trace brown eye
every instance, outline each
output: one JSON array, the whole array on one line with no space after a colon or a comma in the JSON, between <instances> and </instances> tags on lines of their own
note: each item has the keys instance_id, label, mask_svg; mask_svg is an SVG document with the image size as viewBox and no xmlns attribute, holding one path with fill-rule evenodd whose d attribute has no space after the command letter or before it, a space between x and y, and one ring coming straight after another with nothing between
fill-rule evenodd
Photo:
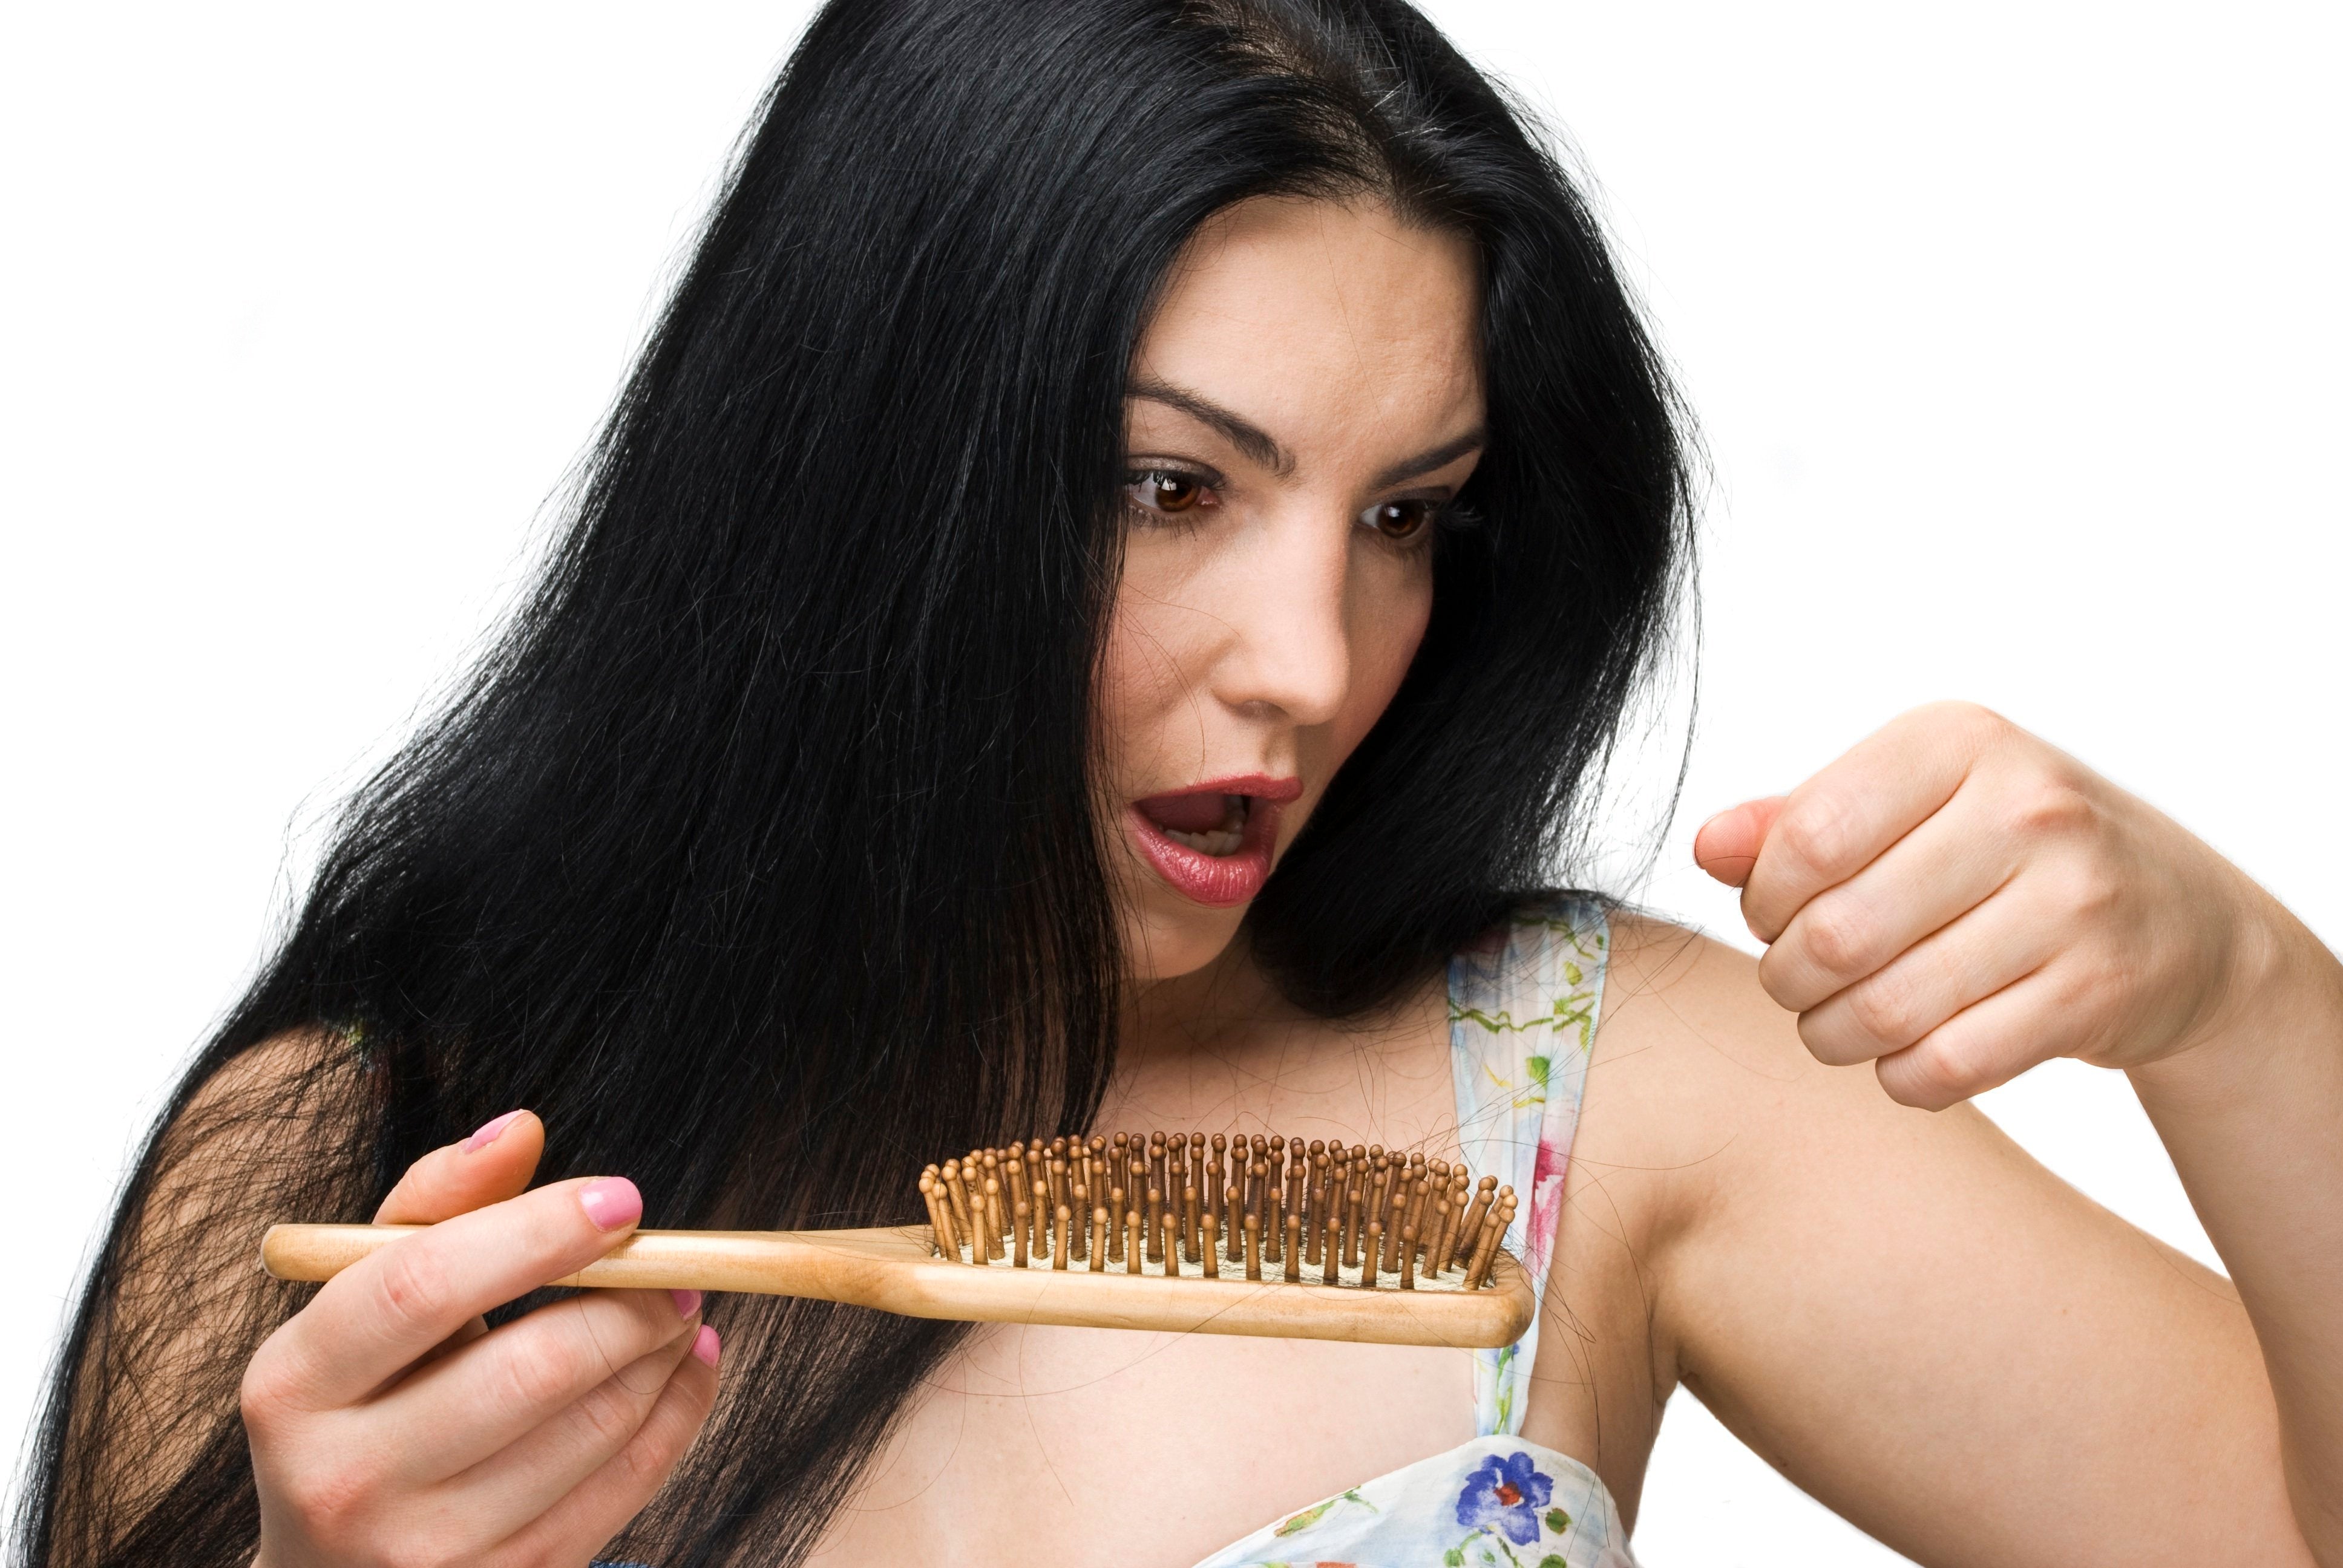
<instances>
[{"instance_id":1,"label":"brown eye","mask_svg":"<svg viewBox=\"0 0 2343 1568\"><path fill-rule=\"evenodd\" d=\"M1379 505L1369 509L1363 519L1390 540L1405 541L1418 537L1429 528L1438 512L1438 503L1423 499L1405 499Z\"/></svg>"},{"instance_id":2,"label":"brown eye","mask_svg":"<svg viewBox=\"0 0 2343 1568\"><path fill-rule=\"evenodd\" d=\"M1157 470L1140 473L1131 481L1130 489L1141 505L1158 511L1176 514L1193 508L1202 502L1206 493L1206 486L1195 477L1172 471Z\"/></svg>"}]
</instances>

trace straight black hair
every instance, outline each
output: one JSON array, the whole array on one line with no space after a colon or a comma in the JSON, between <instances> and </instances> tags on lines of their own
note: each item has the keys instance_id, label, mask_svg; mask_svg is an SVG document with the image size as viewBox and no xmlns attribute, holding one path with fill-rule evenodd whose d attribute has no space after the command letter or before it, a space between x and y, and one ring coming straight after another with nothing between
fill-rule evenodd
<instances>
[{"instance_id":1,"label":"straight black hair","mask_svg":"<svg viewBox=\"0 0 2343 1568\"><path fill-rule=\"evenodd\" d=\"M1583 199L1503 96L1401 0L832 0L766 98L696 251L602 434L544 578L467 687L354 800L281 948L186 1074L128 1183L63 1349L25 1493L23 1563L246 1563L257 1514L236 1404L242 1363L307 1293L258 1277L250 1249L271 1219L366 1219L410 1161L513 1105L535 1108L551 1130L544 1176L621 1171L648 1194L649 1225L806 1226L915 1219L912 1173L945 1151L1089 1128L1112 1061L1121 965L1091 804L1091 682L1118 568L1122 395L1131 354L1172 261L1210 214L1260 195L1385 201L1408 220L1470 236L1481 260L1489 449L1466 495L1481 524L1441 539L1432 625L1410 676L1250 912L1245 937L1294 1000L1334 1016L1387 1002L1546 878L1664 626L1684 558L1685 467L1676 404ZM680 1564L793 1562L814 1542L904 1399L955 1341L955 1328L820 1303L733 1297L716 1302L729 1391L687 1463L612 1554Z\"/></svg>"}]
</instances>

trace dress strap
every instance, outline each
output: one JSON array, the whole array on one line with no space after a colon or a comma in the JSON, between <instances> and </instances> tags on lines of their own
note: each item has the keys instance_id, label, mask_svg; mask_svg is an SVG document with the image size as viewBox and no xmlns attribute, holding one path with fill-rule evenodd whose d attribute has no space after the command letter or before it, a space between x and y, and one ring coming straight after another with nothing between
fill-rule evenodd
<instances>
[{"instance_id":1,"label":"dress strap","mask_svg":"<svg viewBox=\"0 0 2343 1568\"><path fill-rule=\"evenodd\" d=\"M1503 1243L1522 1262L1543 1301L1602 993L1610 932L1601 909L1587 900L1558 895L1525 906L1452 959L1448 971L1452 1050L1462 1150L1469 1169L1511 1186L1522 1201ZM1537 1318L1514 1345L1473 1352L1476 1430L1482 1436L1520 1432L1537 1347Z\"/></svg>"}]
</instances>

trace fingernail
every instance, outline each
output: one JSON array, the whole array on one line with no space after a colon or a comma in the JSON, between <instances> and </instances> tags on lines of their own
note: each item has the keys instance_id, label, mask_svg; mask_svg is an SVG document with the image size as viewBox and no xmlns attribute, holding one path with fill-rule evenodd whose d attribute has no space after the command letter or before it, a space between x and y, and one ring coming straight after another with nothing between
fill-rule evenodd
<instances>
[{"instance_id":1,"label":"fingernail","mask_svg":"<svg viewBox=\"0 0 2343 1568\"><path fill-rule=\"evenodd\" d=\"M631 1181L621 1177L597 1179L579 1191L578 1201L588 1218L599 1230L609 1231L631 1224L640 1218L644 1205L639 1191Z\"/></svg>"},{"instance_id":2,"label":"fingernail","mask_svg":"<svg viewBox=\"0 0 2343 1568\"><path fill-rule=\"evenodd\" d=\"M508 1127L526 1112L521 1110L515 1110L500 1115L478 1129L465 1142L463 1147L466 1151L475 1151L495 1141Z\"/></svg>"},{"instance_id":3,"label":"fingernail","mask_svg":"<svg viewBox=\"0 0 2343 1568\"><path fill-rule=\"evenodd\" d=\"M1695 833L1695 839L1725 818L1736 812L1740 808L1736 806L1715 813L1703 822Z\"/></svg>"},{"instance_id":4,"label":"fingernail","mask_svg":"<svg viewBox=\"0 0 2343 1568\"><path fill-rule=\"evenodd\" d=\"M720 1354L720 1341L717 1332L711 1326L702 1325L694 1340L691 1353L712 1369L718 1366Z\"/></svg>"},{"instance_id":5,"label":"fingernail","mask_svg":"<svg viewBox=\"0 0 2343 1568\"><path fill-rule=\"evenodd\" d=\"M702 1292L695 1289L677 1289L669 1292L679 1316L688 1318L699 1309L703 1298Z\"/></svg>"}]
</instances>

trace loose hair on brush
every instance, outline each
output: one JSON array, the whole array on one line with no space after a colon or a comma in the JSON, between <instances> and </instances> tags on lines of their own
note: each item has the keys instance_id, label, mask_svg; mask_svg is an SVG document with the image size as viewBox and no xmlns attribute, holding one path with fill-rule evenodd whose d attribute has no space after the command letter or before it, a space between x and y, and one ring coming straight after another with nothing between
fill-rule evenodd
<instances>
[{"instance_id":1,"label":"loose hair on brush","mask_svg":"<svg viewBox=\"0 0 2343 1568\"><path fill-rule=\"evenodd\" d=\"M1087 1129L1112 1063L1120 968L1091 780L1091 685L1118 569L1123 378L1171 263L1211 214L1260 195L1386 201L1405 219L1468 235L1478 253L1490 447L1463 498L1478 520L1439 541L1432 624L1409 677L1251 910L1246 938L1293 1000L1331 1017L1387 1003L1550 873L1668 618L1686 539L1684 447L1676 402L1584 200L1509 102L1402 0L831 0L764 99L691 257L598 438L544 575L465 687L350 803L284 941L180 1081L127 1183L61 1350L17 1523L24 1564L245 1563L258 1518L236 1399L243 1362L308 1293L259 1274L252 1250L272 1219L364 1221L412 1160L514 1105L536 1109L549 1129L543 1178L618 1171L640 1183L651 1226L801 1227L919 1220L909 1172L940 1151ZM786 1563L803 1557L911 1393L962 1331L813 1301L712 1299L727 1349L725 1393L693 1453L608 1555L663 1564Z\"/></svg>"}]
</instances>

